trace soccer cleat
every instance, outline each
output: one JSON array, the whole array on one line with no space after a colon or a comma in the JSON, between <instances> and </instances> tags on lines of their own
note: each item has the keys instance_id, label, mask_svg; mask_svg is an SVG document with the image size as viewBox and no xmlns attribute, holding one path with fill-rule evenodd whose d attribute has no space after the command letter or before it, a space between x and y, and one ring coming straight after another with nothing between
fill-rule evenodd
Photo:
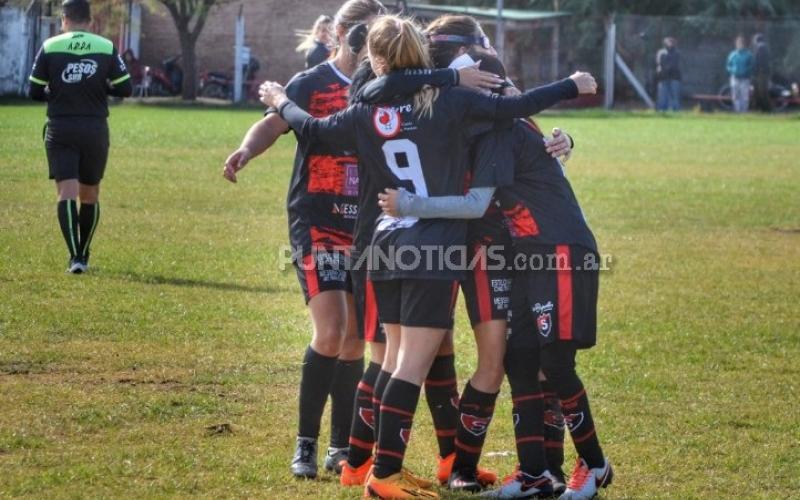
<instances>
[{"instance_id":1,"label":"soccer cleat","mask_svg":"<svg viewBox=\"0 0 800 500\"><path fill-rule=\"evenodd\" d=\"M365 485L364 498L396 499L423 498L439 498L439 494L421 487L410 481L407 475L402 472L400 472L381 479L374 476L370 475Z\"/></svg>"},{"instance_id":2,"label":"soccer cleat","mask_svg":"<svg viewBox=\"0 0 800 500\"><path fill-rule=\"evenodd\" d=\"M411 471L404 467L403 467L401 471L405 479L421 488L426 489L433 487L434 482L424 479L411 472Z\"/></svg>"},{"instance_id":3,"label":"soccer cleat","mask_svg":"<svg viewBox=\"0 0 800 500\"><path fill-rule=\"evenodd\" d=\"M544 473L549 474L551 481L553 489L553 495L559 496L565 492L566 488L566 480L563 471L559 468L552 472L547 471Z\"/></svg>"},{"instance_id":4,"label":"soccer cleat","mask_svg":"<svg viewBox=\"0 0 800 500\"><path fill-rule=\"evenodd\" d=\"M455 471L451 473L448 482L448 489L459 492L477 492L483 489L481 484L478 481L476 471Z\"/></svg>"},{"instance_id":5,"label":"soccer cleat","mask_svg":"<svg viewBox=\"0 0 800 500\"><path fill-rule=\"evenodd\" d=\"M341 448L329 447L324 461L324 467L326 471L333 472L338 475L342 472L341 462L347 461L349 448Z\"/></svg>"},{"instance_id":6,"label":"soccer cleat","mask_svg":"<svg viewBox=\"0 0 800 500\"><path fill-rule=\"evenodd\" d=\"M578 458L565 491L559 498L559 500L587 500L593 498L601 487L604 488L611 484L613 477L613 470L610 463L606 459L603 467L597 468L589 468L584 459Z\"/></svg>"},{"instance_id":7,"label":"soccer cleat","mask_svg":"<svg viewBox=\"0 0 800 500\"><path fill-rule=\"evenodd\" d=\"M363 486L366 481L374 460L371 455L360 467L353 467L345 460L341 461L339 465L341 469L340 480L340 484L345 487L354 486Z\"/></svg>"},{"instance_id":8,"label":"soccer cleat","mask_svg":"<svg viewBox=\"0 0 800 500\"><path fill-rule=\"evenodd\" d=\"M88 267L80 258L75 258L70 260L69 265L67 272L74 274L81 274L86 271L87 271Z\"/></svg>"},{"instance_id":9,"label":"soccer cleat","mask_svg":"<svg viewBox=\"0 0 800 500\"><path fill-rule=\"evenodd\" d=\"M437 457L438 463L437 480L443 485L448 483L452 470L455 459L455 451L444 458ZM484 487L494 484L497 480L497 475L495 472L479 467L477 469L477 479L481 486Z\"/></svg>"},{"instance_id":10,"label":"soccer cleat","mask_svg":"<svg viewBox=\"0 0 800 500\"><path fill-rule=\"evenodd\" d=\"M546 471L538 476L533 476L521 471L517 471L510 476L506 477L503 483L499 488L482 493L481 497L509 499L520 498L543 498L553 496L553 489L551 475Z\"/></svg>"},{"instance_id":11,"label":"soccer cleat","mask_svg":"<svg viewBox=\"0 0 800 500\"><path fill-rule=\"evenodd\" d=\"M312 438L298 437L297 440L295 453L292 461L290 469L293 475L298 478L312 479L317 477L317 440Z\"/></svg>"}]
</instances>

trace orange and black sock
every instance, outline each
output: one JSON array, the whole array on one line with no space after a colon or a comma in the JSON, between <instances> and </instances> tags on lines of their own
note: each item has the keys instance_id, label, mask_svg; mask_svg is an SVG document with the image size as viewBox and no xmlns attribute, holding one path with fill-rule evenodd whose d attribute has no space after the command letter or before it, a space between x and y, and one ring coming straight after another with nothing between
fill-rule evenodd
<instances>
[{"instance_id":1,"label":"orange and black sock","mask_svg":"<svg viewBox=\"0 0 800 500\"><path fill-rule=\"evenodd\" d=\"M381 364L371 362L365 371L357 387L354 405L352 425L350 431L349 444L348 463L351 467L356 468L364 464L372 454L375 440L374 432L375 426L375 416L372 401L376 379L381 370Z\"/></svg>"},{"instance_id":2,"label":"orange and black sock","mask_svg":"<svg viewBox=\"0 0 800 500\"><path fill-rule=\"evenodd\" d=\"M427 402L432 417L437 439L440 457L444 458L455 451L455 440L458 424L458 411L459 399L457 381L453 354L435 357L424 384Z\"/></svg>"},{"instance_id":3,"label":"orange and black sock","mask_svg":"<svg viewBox=\"0 0 800 500\"><path fill-rule=\"evenodd\" d=\"M373 404L374 424L374 440L377 442L379 434L380 422L380 417L381 409L380 411L381 402L385 389L391 377L391 373L381 369L376 380L372 400Z\"/></svg>"},{"instance_id":4,"label":"orange and black sock","mask_svg":"<svg viewBox=\"0 0 800 500\"><path fill-rule=\"evenodd\" d=\"M565 427L563 415L561 410L560 401L555 391L547 380L540 381L544 397L544 442L545 454L547 461L547 468L550 472L557 473L562 473L564 461L564 445Z\"/></svg>"},{"instance_id":5,"label":"orange and black sock","mask_svg":"<svg viewBox=\"0 0 800 500\"><path fill-rule=\"evenodd\" d=\"M468 381L460 399L459 410L459 418L455 442L456 456L453 467L453 471L476 471L486 436L494 411L495 403L498 393L488 393L477 390Z\"/></svg>"},{"instance_id":6,"label":"orange and black sock","mask_svg":"<svg viewBox=\"0 0 800 500\"><path fill-rule=\"evenodd\" d=\"M401 471L406 448L409 441L414 415L420 394L420 387L409 382L398 379L392 378L387 385L382 399L379 431L373 475L378 478L384 478Z\"/></svg>"}]
</instances>

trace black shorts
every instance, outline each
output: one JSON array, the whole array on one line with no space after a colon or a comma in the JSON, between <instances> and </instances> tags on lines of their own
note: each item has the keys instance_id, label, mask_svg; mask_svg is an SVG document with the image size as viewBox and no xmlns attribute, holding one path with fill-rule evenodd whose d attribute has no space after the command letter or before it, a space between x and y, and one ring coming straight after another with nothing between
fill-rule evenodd
<instances>
[{"instance_id":1,"label":"black shorts","mask_svg":"<svg viewBox=\"0 0 800 500\"><path fill-rule=\"evenodd\" d=\"M385 333L379 320L377 303L373 283L367 277L367 268L358 268L350 271L356 311L358 328L359 338L374 343L386 343Z\"/></svg>"},{"instance_id":2,"label":"black shorts","mask_svg":"<svg viewBox=\"0 0 800 500\"><path fill-rule=\"evenodd\" d=\"M516 325L519 321L523 321L522 314L517 312L522 307L526 308L530 315L529 327L541 344L558 341L573 342L577 348L589 348L596 344L597 307L599 278L599 260L595 252L580 246L561 245L549 246L544 245L531 252L537 254L536 261L544 263L543 269L526 269L516 276L515 281L520 280L519 286L524 290L524 304L513 304L512 325ZM585 263L596 263L589 266ZM517 300L516 292L513 300Z\"/></svg>"},{"instance_id":3,"label":"black shorts","mask_svg":"<svg viewBox=\"0 0 800 500\"><path fill-rule=\"evenodd\" d=\"M99 184L104 174L108 157L109 143L109 130L105 119L89 118L59 118L49 120L44 133L44 139L49 168L49 178L58 181L70 179L77 179L81 184L92 185Z\"/></svg>"},{"instance_id":4,"label":"black shorts","mask_svg":"<svg viewBox=\"0 0 800 500\"><path fill-rule=\"evenodd\" d=\"M306 304L313 298L321 292L338 290L352 293L352 282L344 253L339 251L319 249L303 255L301 260L295 259L293 263L295 267L300 284L303 290Z\"/></svg>"},{"instance_id":5,"label":"black shorts","mask_svg":"<svg viewBox=\"0 0 800 500\"><path fill-rule=\"evenodd\" d=\"M505 262L511 262L506 258L511 249L510 239L505 246L500 242L496 245L492 242L485 242L472 245L468 251L468 260L472 268L461 283L469 318L473 328L480 323L495 320L506 320L510 306L511 300L512 271L505 266L497 266L502 263L493 258L494 252L503 252Z\"/></svg>"},{"instance_id":6,"label":"black shorts","mask_svg":"<svg viewBox=\"0 0 800 500\"><path fill-rule=\"evenodd\" d=\"M452 329L453 325L453 313L458 285L458 281L442 280L408 279L396 279L398 280L372 281L377 301L380 321L384 324L397 324L408 327L418 327Z\"/></svg>"}]
</instances>

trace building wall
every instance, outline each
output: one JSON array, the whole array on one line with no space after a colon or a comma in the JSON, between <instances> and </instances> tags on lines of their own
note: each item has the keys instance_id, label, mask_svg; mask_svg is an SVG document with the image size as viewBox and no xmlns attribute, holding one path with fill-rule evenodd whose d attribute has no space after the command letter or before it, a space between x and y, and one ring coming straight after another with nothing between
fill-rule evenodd
<instances>
[{"instance_id":1,"label":"building wall","mask_svg":"<svg viewBox=\"0 0 800 500\"><path fill-rule=\"evenodd\" d=\"M264 79L269 78L284 83L294 74L304 68L304 56L294 51L298 41L294 30L301 29L308 30L320 14L333 15L344 0L242 0L241 2L227 3L212 9L196 46L199 73L205 70L223 71L233 74L235 22L241 5L243 9L246 29L245 44L251 48L251 55L260 61L262 67L255 78ZM160 5L154 8L148 4L142 9L141 32L141 54L137 54L144 64L157 66L167 57L181 53L176 29L168 12Z\"/></svg>"},{"instance_id":2,"label":"building wall","mask_svg":"<svg viewBox=\"0 0 800 500\"><path fill-rule=\"evenodd\" d=\"M27 78L32 56L28 58L30 40L28 32L27 19L23 10L15 7L6 6L0 8L0 95L7 94L15 94L19 93Z\"/></svg>"}]
</instances>

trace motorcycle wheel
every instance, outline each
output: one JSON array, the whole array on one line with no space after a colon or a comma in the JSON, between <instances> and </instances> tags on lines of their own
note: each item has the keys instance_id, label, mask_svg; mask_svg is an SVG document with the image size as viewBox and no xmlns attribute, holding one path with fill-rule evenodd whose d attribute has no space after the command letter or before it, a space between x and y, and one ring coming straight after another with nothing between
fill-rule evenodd
<instances>
[{"instance_id":1,"label":"motorcycle wheel","mask_svg":"<svg viewBox=\"0 0 800 500\"><path fill-rule=\"evenodd\" d=\"M719 90L717 95L721 98L717 101L719 106L723 110L729 111L733 109L731 88L729 84L724 84Z\"/></svg>"}]
</instances>

